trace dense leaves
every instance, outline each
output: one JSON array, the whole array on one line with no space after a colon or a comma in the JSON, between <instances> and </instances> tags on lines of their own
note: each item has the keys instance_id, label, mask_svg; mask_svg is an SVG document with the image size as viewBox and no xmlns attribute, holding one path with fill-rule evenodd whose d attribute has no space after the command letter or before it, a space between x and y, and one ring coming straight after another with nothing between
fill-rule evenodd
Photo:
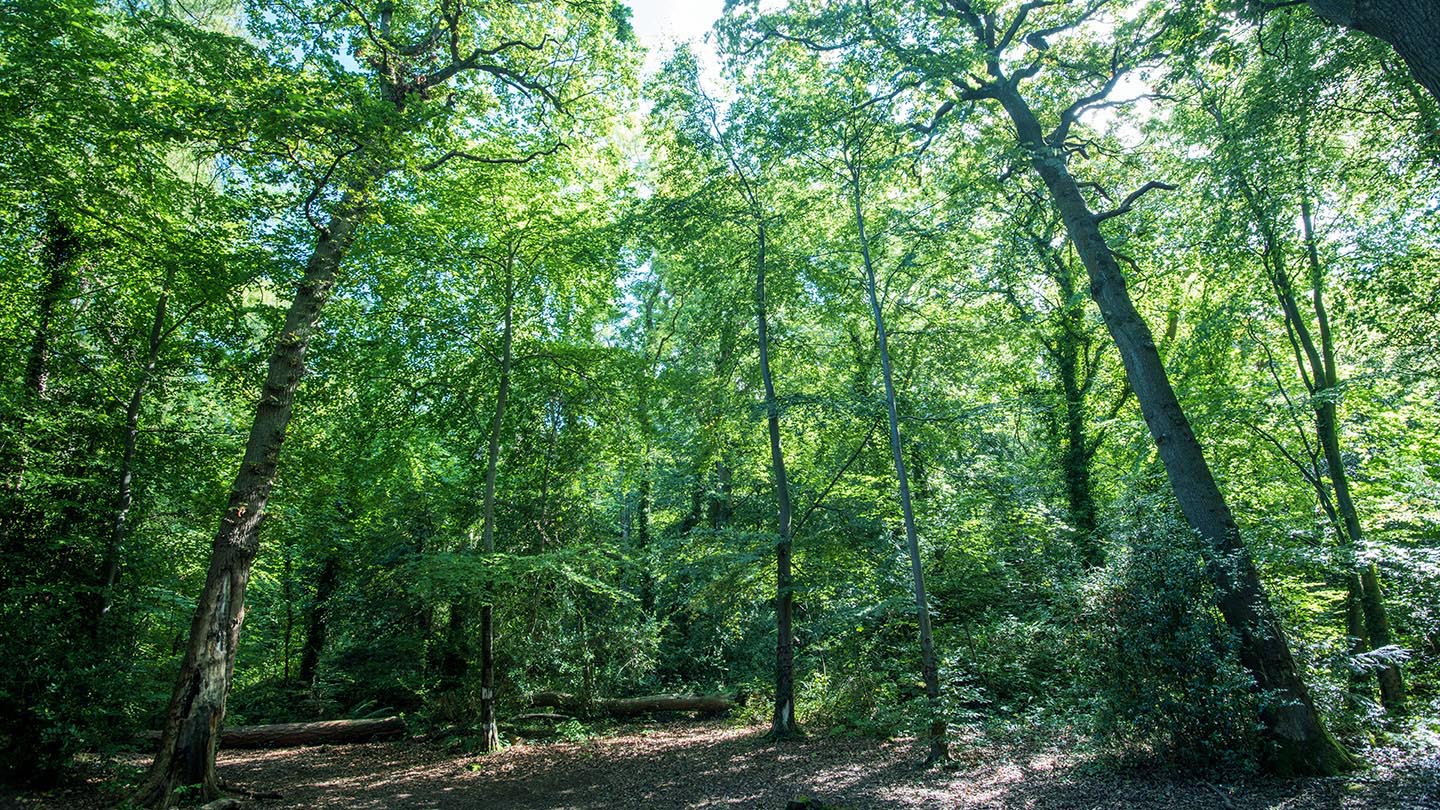
<instances>
[{"instance_id":1,"label":"dense leaves","mask_svg":"<svg viewBox=\"0 0 1440 810\"><path fill-rule=\"evenodd\" d=\"M481 717L493 696L503 744L530 693L556 689L590 698L686 689L745 692L748 716L883 734L1021 724L1084 735L1099 750L1205 766L1273 764L1264 721L1279 698L1255 687L1241 632L1225 613L1226 574L1253 564L1320 717L1352 750L1433 725L1440 649L1439 149L1436 102L1385 42L1342 30L1306 9L1192 2L730 2L708 48L676 47L643 82L628 7L605 0L532 3L304 2L185 5L74 0L0 0L0 743L7 778L53 780L80 750L108 750L162 724L208 568L227 542L212 542L260 406L289 400L263 379L289 347L307 350L290 421L273 436L258 536L248 535L243 632L220 705L228 724L400 713L459 747L490 745ZM1114 342L1114 313L1090 302L1096 251L1112 258L1243 540L1244 554L1218 554L1189 521ZM927 701L897 465L906 469L938 666L939 702ZM1071 177L1102 243L1080 237L1050 173ZM319 289L314 337L283 325ZM890 364L900 466L891 452L885 363ZM493 612L493 671L483 662L482 611ZM1032 139L1017 102L1045 129Z\"/></svg>"}]
</instances>

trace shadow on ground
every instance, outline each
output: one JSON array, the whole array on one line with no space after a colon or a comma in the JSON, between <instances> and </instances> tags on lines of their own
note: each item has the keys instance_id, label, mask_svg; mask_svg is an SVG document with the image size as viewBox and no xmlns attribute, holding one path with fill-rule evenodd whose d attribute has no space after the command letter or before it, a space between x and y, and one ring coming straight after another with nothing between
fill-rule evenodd
<instances>
[{"instance_id":1,"label":"shadow on ground","mask_svg":"<svg viewBox=\"0 0 1440 810\"><path fill-rule=\"evenodd\" d=\"M225 783L256 793L280 792L284 798L253 801L255 810L623 810L627 808L784 808L789 800L803 794L852 810L991 808L998 810L1093 810L1101 808L1152 810L1342 810L1350 808L1440 810L1440 760L1433 756L1347 778L1286 781L1256 779L1229 786L1174 775L1100 772L1069 763L1063 753L1032 754L992 748L966 748L963 762L956 769L923 771L918 766L923 750L910 740L883 741L817 735L777 745L764 740L759 729L737 729L716 721L663 725L586 742L515 746L486 757L457 756L423 744L395 743L222 753L218 767ZM103 805L81 802L73 791L65 797L27 797L17 806L42 810Z\"/></svg>"}]
</instances>

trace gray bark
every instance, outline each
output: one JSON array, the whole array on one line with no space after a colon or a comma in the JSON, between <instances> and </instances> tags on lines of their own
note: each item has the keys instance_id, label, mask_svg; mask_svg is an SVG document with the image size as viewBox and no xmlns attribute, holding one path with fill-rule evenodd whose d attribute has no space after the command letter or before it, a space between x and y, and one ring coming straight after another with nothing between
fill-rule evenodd
<instances>
[{"instance_id":1,"label":"gray bark","mask_svg":"<svg viewBox=\"0 0 1440 810\"><path fill-rule=\"evenodd\" d=\"M1406 63L1415 79L1440 103L1440 4L1432 0L1309 0L1309 5L1319 17L1333 24L1371 35L1391 45Z\"/></svg>"},{"instance_id":2,"label":"gray bark","mask_svg":"<svg viewBox=\"0 0 1440 810\"><path fill-rule=\"evenodd\" d=\"M928 733L929 763L947 759L946 723L941 712L938 672L916 524L899 426L897 403L887 336L865 224L862 201L861 172L858 161L852 159L848 165L851 200L865 275L865 287L876 330L889 425L890 441L910 562L919 629L922 673L930 715Z\"/></svg>"},{"instance_id":3,"label":"gray bark","mask_svg":"<svg viewBox=\"0 0 1440 810\"><path fill-rule=\"evenodd\" d=\"M258 529L264 516L293 407L293 399L304 370L304 358L341 263L353 243L356 227L364 213L363 189L345 193L327 227L321 231L272 352L243 457L215 538L204 587L196 606L180 672L167 712L159 750L133 801L147 807L169 807L180 797L177 788L194 788L192 799L209 800L220 796L214 762L244 614L244 597L258 546Z\"/></svg>"},{"instance_id":4,"label":"gray bark","mask_svg":"<svg viewBox=\"0 0 1440 810\"><path fill-rule=\"evenodd\" d=\"M1172 387L1150 329L1134 306L1122 271L1101 230L1099 217L1090 209L1063 156L1047 144L1037 117L1010 81L998 75L990 88L1013 122L1019 143L1030 152L1032 168L1043 182L1089 274L1092 295L1114 341L1177 500L1189 525L1206 541L1210 549L1210 574L1216 586L1218 606L1228 626L1238 635L1240 659L1267 698L1259 719L1274 748L1269 764L1272 771L1283 774L1331 773L1354 766L1354 760L1325 730L1227 504L1214 479L1200 445ZM998 73L998 63L992 63L992 73Z\"/></svg>"}]
</instances>

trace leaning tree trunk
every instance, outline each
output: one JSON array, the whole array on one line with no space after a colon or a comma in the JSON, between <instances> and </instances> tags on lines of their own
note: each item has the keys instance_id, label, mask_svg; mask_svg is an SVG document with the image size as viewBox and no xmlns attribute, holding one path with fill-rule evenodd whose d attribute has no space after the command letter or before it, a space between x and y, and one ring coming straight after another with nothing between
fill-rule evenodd
<instances>
[{"instance_id":1,"label":"leaning tree trunk","mask_svg":"<svg viewBox=\"0 0 1440 810\"><path fill-rule=\"evenodd\" d=\"M778 739L794 735L797 730L794 714L794 664L793 617L794 603L792 561L792 511L785 460L782 452L779 409L770 362L770 351L767 292L767 235L763 221L758 224L757 245L757 267L755 297L759 350L759 360L764 392L773 480L776 494L778 512L776 554L777 593L775 606L777 636L775 678L776 690L771 735Z\"/></svg>"},{"instance_id":2,"label":"leaning tree trunk","mask_svg":"<svg viewBox=\"0 0 1440 810\"><path fill-rule=\"evenodd\" d=\"M941 712L937 661L934 646L920 550L899 425L893 374L882 310L878 296L876 277L870 252L862 204L860 169L857 162L852 162L849 168L850 192L865 275L865 287L876 330L888 416L891 448L898 486L911 569L922 657L922 673L930 716L928 739L930 749L927 764L948 759L945 721Z\"/></svg>"},{"instance_id":3,"label":"leaning tree trunk","mask_svg":"<svg viewBox=\"0 0 1440 810\"><path fill-rule=\"evenodd\" d=\"M1432 0L1309 0L1309 4L1317 15L1334 24L1371 35L1391 45L1406 63L1416 80L1440 103L1440 4Z\"/></svg>"},{"instance_id":4,"label":"leaning tree trunk","mask_svg":"<svg viewBox=\"0 0 1440 810\"><path fill-rule=\"evenodd\" d=\"M362 190L347 191L327 228L321 230L273 350L243 458L215 539L206 580L194 612L189 639L167 713L159 750L141 787L132 799L140 806L167 808L179 799L208 801L220 795L214 765L244 612L244 596L258 547L258 531L272 487L297 388L304 371L304 358L318 319L331 292L338 267L353 243L356 227L363 214Z\"/></svg>"},{"instance_id":5,"label":"leaning tree trunk","mask_svg":"<svg viewBox=\"0 0 1440 810\"><path fill-rule=\"evenodd\" d=\"M1273 749L1268 766L1278 774L1331 774L1355 766L1355 761L1324 728L1234 520L1173 389L1151 332L1131 300L1123 274L1100 228L1100 219L1090 210L1062 155L1046 145L1038 119L1013 85L1002 79L995 84L996 96L1013 122L1019 143L1032 153L1032 166L1044 184L1089 274L1092 294L1113 339L1184 516L1210 547L1209 572L1216 586L1218 606L1226 622L1239 639L1239 657L1265 698L1259 718Z\"/></svg>"}]
</instances>

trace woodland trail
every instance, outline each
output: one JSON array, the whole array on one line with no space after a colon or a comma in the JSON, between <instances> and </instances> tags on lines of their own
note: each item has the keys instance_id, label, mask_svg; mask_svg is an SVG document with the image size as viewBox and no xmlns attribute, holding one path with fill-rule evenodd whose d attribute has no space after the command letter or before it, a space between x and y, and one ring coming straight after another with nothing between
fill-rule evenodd
<instances>
[{"instance_id":1,"label":"woodland trail","mask_svg":"<svg viewBox=\"0 0 1440 810\"><path fill-rule=\"evenodd\" d=\"M1134 772L1119 774L1068 761L1060 754L962 745L958 768L926 772L916 767L924 750L915 740L883 740L815 735L776 747L761 738L762 731L714 721L639 727L579 743L521 744L489 756L460 756L417 743L383 743L220 753L220 777L232 786L261 793L279 791L284 797L246 802L254 810L619 810L630 808L784 808L788 801L803 794L849 810L987 808L998 810L1080 810L1134 808L1141 810L1281 810L1363 808L1390 810L1440 810L1440 755L1399 759L1350 778L1294 780L1253 779L1223 786L1176 774ZM17 806L34 810L72 810L104 806L97 793L72 791L57 796L22 798Z\"/></svg>"}]
</instances>

